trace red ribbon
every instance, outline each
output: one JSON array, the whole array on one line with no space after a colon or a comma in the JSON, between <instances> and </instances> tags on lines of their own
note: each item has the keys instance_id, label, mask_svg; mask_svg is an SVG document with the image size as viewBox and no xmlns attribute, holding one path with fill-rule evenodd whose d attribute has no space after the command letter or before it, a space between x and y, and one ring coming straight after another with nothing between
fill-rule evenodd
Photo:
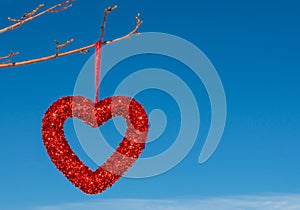
<instances>
[{"instance_id":1,"label":"red ribbon","mask_svg":"<svg viewBox=\"0 0 300 210\"><path fill-rule=\"evenodd\" d=\"M101 52L102 44L100 40L96 43L96 47L95 64L95 77L96 93L95 102L97 103L99 100L99 94L100 78L100 73L101 57Z\"/></svg>"}]
</instances>

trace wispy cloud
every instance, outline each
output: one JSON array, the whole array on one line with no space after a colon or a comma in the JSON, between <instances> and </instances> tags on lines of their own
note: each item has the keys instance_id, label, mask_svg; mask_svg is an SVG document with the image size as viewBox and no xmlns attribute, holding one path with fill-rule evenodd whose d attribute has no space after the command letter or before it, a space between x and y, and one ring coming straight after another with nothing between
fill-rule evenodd
<instances>
[{"instance_id":1,"label":"wispy cloud","mask_svg":"<svg viewBox=\"0 0 300 210\"><path fill-rule=\"evenodd\" d=\"M44 206L32 208L35 210L83 210L81 209L96 210L102 209L109 210L212 210L210 209L217 210L300 210L300 195L271 195L269 196L242 196L220 197L211 198L193 199L164 200L138 199L115 199L103 200L95 202L85 203L76 203L66 204L58 206Z\"/></svg>"}]
</instances>

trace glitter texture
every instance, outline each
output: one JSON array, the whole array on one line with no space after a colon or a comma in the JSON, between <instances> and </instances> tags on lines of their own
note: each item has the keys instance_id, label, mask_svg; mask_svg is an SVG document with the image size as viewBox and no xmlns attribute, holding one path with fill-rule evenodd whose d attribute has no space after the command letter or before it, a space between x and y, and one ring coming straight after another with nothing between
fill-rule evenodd
<instances>
[{"instance_id":1,"label":"glitter texture","mask_svg":"<svg viewBox=\"0 0 300 210\"><path fill-rule=\"evenodd\" d=\"M138 158L145 146L148 133L148 118L146 113L141 104L132 98L121 96L114 96L102 100L96 104L90 100L81 96L68 96L60 99L51 105L45 114L42 124L42 135L44 144L49 155L54 164L64 175L67 179L84 192L88 194L97 194L112 186L134 163ZM127 125L125 136L114 153L108 159L105 163L96 170L93 171L83 163L71 149L64 135L64 124L68 118L77 118L94 128L97 128L115 116L120 116L126 119Z\"/></svg>"}]
</instances>

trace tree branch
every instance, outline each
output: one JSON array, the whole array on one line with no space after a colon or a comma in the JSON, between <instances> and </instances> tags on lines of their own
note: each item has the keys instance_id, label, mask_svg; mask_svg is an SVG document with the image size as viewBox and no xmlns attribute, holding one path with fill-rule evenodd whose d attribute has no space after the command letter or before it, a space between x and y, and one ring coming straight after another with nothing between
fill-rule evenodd
<instances>
[{"instance_id":1,"label":"tree branch","mask_svg":"<svg viewBox=\"0 0 300 210\"><path fill-rule=\"evenodd\" d=\"M20 66L41 62L73 54L78 53L88 53L90 49L95 47L96 45L95 43L84 47L79 48L69 51L61 53L60 54L59 49L68 45L74 40L72 39L70 40L69 40L65 43L60 45L56 40L56 49L58 49L57 53L52 55L34 59L28 60L27 61L8 63L0 64L0 68L4 68ZM126 35L123 36L109 41L102 41L103 40L107 17L110 12L117 8L116 6L113 7L109 7L109 8L105 10L104 15L103 24L101 27L102 32L101 35L100 39L102 43L103 45L108 44L114 43L122 40L130 38L131 36L135 34L139 34L138 30L143 22L140 19L140 14L137 14L136 19L136 25L134 29Z\"/></svg>"},{"instance_id":2,"label":"tree branch","mask_svg":"<svg viewBox=\"0 0 300 210\"><path fill-rule=\"evenodd\" d=\"M8 59L15 56L19 54L19 52L15 52L11 51L7 56L0 57L0 60L3 60Z\"/></svg>"},{"instance_id":3,"label":"tree branch","mask_svg":"<svg viewBox=\"0 0 300 210\"><path fill-rule=\"evenodd\" d=\"M131 32L124 36L116 39L104 42L104 44L109 44L120 41L124 39L128 39L129 38L133 35L135 34L139 35L139 34L138 30L143 22L141 21L140 17L140 13L138 13L136 17L136 26Z\"/></svg>"},{"instance_id":4,"label":"tree branch","mask_svg":"<svg viewBox=\"0 0 300 210\"><path fill-rule=\"evenodd\" d=\"M117 8L117 5L113 6L115 7L110 7L106 9L105 10L104 12L103 23L101 27L101 31L102 31L99 41L102 42L103 42L103 40L105 33L105 29L107 20L107 16L110 15L108 14Z\"/></svg>"},{"instance_id":5,"label":"tree branch","mask_svg":"<svg viewBox=\"0 0 300 210\"><path fill-rule=\"evenodd\" d=\"M56 54L59 54L61 48L68 46L70 43L74 41L74 39L71 39L62 44L58 44L60 43L56 40L54 41L56 45Z\"/></svg>"},{"instance_id":6,"label":"tree branch","mask_svg":"<svg viewBox=\"0 0 300 210\"><path fill-rule=\"evenodd\" d=\"M40 4L38 7L31 12L30 13L26 13L22 16L20 20L14 19L10 17L8 17L8 21L9 19L10 21L18 23L25 20L27 18L31 17L44 6L44 4Z\"/></svg>"},{"instance_id":7,"label":"tree branch","mask_svg":"<svg viewBox=\"0 0 300 210\"><path fill-rule=\"evenodd\" d=\"M67 0L63 2L62 2L47 9L39 13L37 13L44 5L45 4L41 4L35 9L29 13L25 13L20 19L15 19L8 17L8 21L9 20L16 23L2 29L0 29L0 34L8 31L13 30L28 22L41 16L47 13L57 12L65 10L72 6L71 2L73 2L76 0Z\"/></svg>"}]
</instances>

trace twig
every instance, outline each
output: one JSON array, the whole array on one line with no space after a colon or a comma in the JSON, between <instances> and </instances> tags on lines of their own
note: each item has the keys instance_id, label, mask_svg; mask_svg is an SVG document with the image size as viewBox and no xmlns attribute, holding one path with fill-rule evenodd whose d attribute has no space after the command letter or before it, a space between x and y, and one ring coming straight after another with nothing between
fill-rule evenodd
<instances>
[{"instance_id":1,"label":"twig","mask_svg":"<svg viewBox=\"0 0 300 210\"><path fill-rule=\"evenodd\" d=\"M7 56L0 57L0 60L3 60L8 59L15 56L19 54L19 52L15 52L11 51Z\"/></svg>"},{"instance_id":2,"label":"twig","mask_svg":"<svg viewBox=\"0 0 300 210\"><path fill-rule=\"evenodd\" d=\"M36 9L29 13L25 13L20 19L14 19L9 17L8 19L13 22L15 22L16 23L12 25L4 28L2 29L0 29L0 34L6 32L10 30L13 30L30 21L43 15L47 13L57 12L68 9L68 8L72 6L71 2L73 2L76 0L67 0L63 2L53 6L39 13L36 13L45 5L41 4L36 8Z\"/></svg>"},{"instance_id":3,"label":"twig","mask_svg":"<svg viewBox=\"0 0 300 210\"><path fill-rule=\"evenodd\" d=\"M77 0L68 0L62 3L58 7L54 8L49 11L51 13L56 13L67 9L71 7L72 6L71 2L75 2ZM62 8L59 8L60 7ZM56 9L57 8L59 9Z\"/></svg>"},{"instance_id":4,"label":"twig","mask_svg":"<svg viewBox=\"0 0 300 210\"><path fill-rule=\"evenodd\" d=\"M93 48L97 45L95 43L90 45L76 49L69 51L61 53L60 52L52 55L34 59L29 60L20 62L8 63L4 64L0 64L0 68L4 68L20 66L41 62L69 55L77 53L88 53L89 49ZM131 36L135 34L139 34L138 30L143 22L140 19L140 15L139 13L136 17L137 22L136 23L136 27L130 32L128 34L116 39L108 41L101 41L103 45L108 44L114 43L131 37ZM104 31L106 23L106 18L109 12L109 8L107 9L108 13L104 16L103 27L101 27L102 31L101 35L100 40L102 40L104 36ZM67 43L61 44L67 46L69 43L65 42ZM112 7L111 12L114 9L117 7Z\"/></svg>"},{"instance_id":5,"label":"twig","mask_svg":"<svg viewBox=\"0 0 300 210\"><path fill-rule=\"evenodd\" d=\"M136 26L131 32L124 36L113 40L107 41L103 44L109 44L120 41L124 39L128 39L129 38L133 35L135 34L139 35L139 34L138 30L143 22L141 21L140 17L140 13L138 13L136 17Z\"/></svg>"},{"instance_id":6,"label":"twig","mask_svg":"<svg viewBox=\"0 0 300 210\"><path fill-rule=\"evenodd\" d=\"M103 23L101 27L101 31L102 31L99 41L102 42L103 42L103 40L105 33L105 29L107 20L107 16L110 15L108 14L117 8L117 5L113 6L115 7L110 7L106 9L105 10L104 12Z\"/></svg>"},{"instance_id":7,"label":"twig","mask_svg":"<svg viewBox=\"0 0 300 210\"><path fill-rule=\"evenodd\" d=\"M44 4L40 4L38 7L31 12L30 13L26 13L20 18L22 19L17 20L19 19L14 19L10 17L8 17L8 21L9 19L10 21L18 23L25 20L26 18L31 17L44 6Z\"/></svg>"},{"instance_id":8,"label":"twig","mask_svg":"<svg viewBox=\"0 0 300 210\"><path fill-rule=\"evenodd\" d=\"M73 39L71 39L62 44L58 44L60 43L56 40L54 41L56 45L56 54L59 54L60 53L60 49L67 46L72 42L75 40Z\"/></svg>"}]
</instances>

